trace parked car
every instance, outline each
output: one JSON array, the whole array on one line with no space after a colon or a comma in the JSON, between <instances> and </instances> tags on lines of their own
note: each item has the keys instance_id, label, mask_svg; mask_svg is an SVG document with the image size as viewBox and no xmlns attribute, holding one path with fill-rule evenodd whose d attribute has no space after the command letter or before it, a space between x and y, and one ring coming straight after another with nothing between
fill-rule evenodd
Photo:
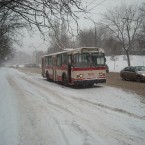
<instances>
[{"instance_id":1,"label":"parked car","mask_svg":"<svg viewBox=\"0 0 145 145\"><path fill-rule=\"evenodd\" d=\"M129 67L125 67L122 71L121 69L120 75L122 79L127 80L131 80L139 82L144 81L145 81L145 67L143 66L131 66Z\"/></svg>"}]
</instances>

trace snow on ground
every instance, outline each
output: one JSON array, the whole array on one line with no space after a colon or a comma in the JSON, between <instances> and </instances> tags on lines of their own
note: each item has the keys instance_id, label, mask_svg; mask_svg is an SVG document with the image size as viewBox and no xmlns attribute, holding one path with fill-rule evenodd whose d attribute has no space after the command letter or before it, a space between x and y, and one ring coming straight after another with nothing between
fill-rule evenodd
<instances>
[{"instance_id":1,"label":"snow on ground","mask_svg":"<svg viewBox=\"0 0 145 145\"><path fill-rule=\"evenodd\" d=\"M58 84L52 82L48 82L39 75L32 74L26 73L28 74L23 73L11 68L0 68L0 80L1 78L0 87L1 91L0 98L0 145L75 145L145 145L145 105L140 100L139 96L122 90L104 85L99 85L93 88L77 89L69 87L64 87Z\"/></svg>"},{"instance_id":2,"label":"snow on ground","mask_svg":"<svg viewBox=\"0 0 145 145\"><path fill-rule=\"evenodd\" d=\"M120 72L123 68L128 66L127 63L126 56L122 55L118 55L120 56L115 56L112 60L112 57L110 56L106 56L106 62L109 67L110 72ZM130 55L130 61L132 66L145 66L145 55L142 56L138 55Z\"/></svg>"},{"instance_id":3,"label":"snow on ground","mask_svg":"<svg viewBox=\"0 0 145 145\"><path fill-rule=\"evenodd\" d=\"M8 77L6 73L11 73L9 69L7 69L8 72L4 69L0 68L0 145L17 145L18 143L17 133L18 131L18 127L17 127L19 123L17 120L18 115L17 110L17 103L16 99L15 92L11 87L11 86L7 80Z\"/></svg>"}]
</instances>

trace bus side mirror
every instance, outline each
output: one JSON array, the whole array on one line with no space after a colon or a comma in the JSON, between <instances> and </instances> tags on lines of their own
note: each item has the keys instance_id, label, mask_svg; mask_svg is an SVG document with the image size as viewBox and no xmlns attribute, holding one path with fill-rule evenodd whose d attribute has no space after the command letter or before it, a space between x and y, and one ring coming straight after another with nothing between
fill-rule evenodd
<instances>
[{"instance_id":1,"label":"bus side mirror","mask_svg":"<svg viewBox=\"0 0 145 145\"><path fill-rule=\"evenodd\" d=\"M105 59L105 64L106 62L106 57Z\"/></svg>"}]
</instances>

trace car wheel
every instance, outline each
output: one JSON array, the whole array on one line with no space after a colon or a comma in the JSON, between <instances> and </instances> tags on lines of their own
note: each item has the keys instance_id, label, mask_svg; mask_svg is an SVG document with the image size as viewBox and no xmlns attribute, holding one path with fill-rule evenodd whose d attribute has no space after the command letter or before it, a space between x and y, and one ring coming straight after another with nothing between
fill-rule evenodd
<instances>
[{"instance_id":1,"label":"car wheel","mask_svg":"<svg viewBox=\"0 0 145 145\"><path fill-rule=\"evenodd\" d=\"M126 80L126 77L123 75L121 76L123 80Z\"/></svg>"},{"instance_id":2,"label":"car wheel","mask_svg":"<svg viewBox=\"0 0 145 145\"><path fill-rule=\"evenodd\" d=\"M136 80L137 82L141 82L141 77L137 76Z\"/></svg>"}]
</instances>

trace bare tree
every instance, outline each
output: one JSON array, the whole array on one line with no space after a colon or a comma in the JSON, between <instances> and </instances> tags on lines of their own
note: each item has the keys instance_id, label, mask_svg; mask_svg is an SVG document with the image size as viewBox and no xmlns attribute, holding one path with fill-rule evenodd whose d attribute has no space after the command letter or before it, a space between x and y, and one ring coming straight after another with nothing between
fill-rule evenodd
<instances>
[{"instance_id":1,"label":"bare tree","mask_svg":"<svg viewBox=\"0 0 145 145\"><path fill-rule=\"evenodd\" d=\"M0 29L0 65L5 61L8 59L8 55L10 55L12 53L13 49L11 46L12 46L12 43L10 39L8 39L10 38L5 35L3 35L3 34Z\"/></svg>"},{"instance_id":2,"label":"bare tree","mask_svg":"<svg viewBox=\"0 0 145 145\"><path fill-rule=\"evenodd\" d=\"M145 34L145 2L143 3L142 4L140 8L140 14L142 18L143 21L142 22L143 27L142 28L144 29L142 29Z\"/></svg>"},{"instance_id":3,"label":"bare tree","mask_svg":"<svg viewBox=\"0 0 145 145\"><path fill-rule=\"evenodd\" d=\"M21 35L20 31L19 30L24 27L28 28L32 30L33 28L37 27L41 34L45 35L45 33L47 34L49 33L45 32L49 30L49 27L55 31L55 23L54 23L56 19L60 21L62 20L63 21L67 22L68 27L70 26L70 22L73 20L77 23L77 17L75 14L75 10L76 12L79 8L79 11L84 12L84 10L81 4L81 0L31 0L0 0L0 32L1 38L7 38L11 43L14 42L18 42L17 39L19 34ZM6 46L5 48L3 44L3 49L0 45L0 50L4 49L8 50ZM1 54L3 52L1 51L0 51ZM10 43L6 44L9 45L9 44Z\"/></svg>"},{"instance_id":4,"label":"bare tree","mask_svg":"<svg viewBox=\"0 0 145 145\"><path fill-rule=\"evenodd\" d=\"M106 27L98 25L97 26L97 22L95 28L93 28L81 30L79 34L76 39L78 46L79 47L85 46L86 47L97 47L104 48L106 55L110 55L121 54L119 53L122 52L117 50L120 48L120 42L114 38L112 36L112 32L108 31L108 29L106 29ZM95 39L95 44L94 42Z\"/></svg>"},{"instance_id":5,"label":"bare tree","mask_svg":"<svg viewBox=\"0 0 145 145\"><path fill-rule=\"evenodd\" d=\"M65 22L66 21L62 21L62 24L60 21L56 20L55 23L54 27L55 26L53 29L52 28L49 34L50 42L51 45L50 46L48 50L50 52L56 52L64 50L64 48L68 48L70 45L70 40L67 26Z\"/></svg>"},{"instance_id":6,"label":"bare tree","mask_svg":"<svg viewBox=\"0 0 145 145\"><path fill-rule=\"evenodd\" d=\"M0 63L7 60L6 57L7 59L9 54L10 55L13 50L12 46L14 42L16 43L20 42L18 40L18 34L20 34L19 30L24 27L25 27L25 23L19 22L18 24L17 20L19 20L13 15L14 16L10 16L12 17L4 21L6 22L2 23L1 21L0 26ZM0 19L2 18L4 13L2 12L0 12Z\"/></svg>"},{"instance_id":7,"label":"bare tree","mask_svg":"<svg viewBox=\"0 0 145 145\"><path fill-rule=\"evenodd\" d=\"M92 47L94 46L94 38L95 38L93 29L83 29L85 30L81 30L78 35L76 39L78 46L80 47L84 46L85 47L89 47L87 46Z\"/></svg>"},{"instance_id":8,"label":"bare tree","mask_svg":"<svg viewBox=\"0 0 145 145\"><path fill-rule=\"evenodd\" d=\"M8 19L10 19L14 16L16 16L17 20L22 20L31 26L34 25L42 32L42 27L53 28L55 19L64 20L65 18L65 21L69 22L68 25L69 25L71 19L75 20L76 22L77 16L76 16L74 11L73 10L74 8L77 12L77 9L79 9L79 11L84 11L84 10L81 5L81 0L59 0L61 1L55 0L30 0L0 0L0 16L2 12L2 17L0 17L0 21L1 23L5 23Z\"/></svg>"},{"instance_id":9,"label":"bare tree","mask_svg":"<svg viewBox=\"0 0 145 145\"><path fill-rule=\"evenodd\" d=\"M141 24L141 18L139 14L139 9L136 7L132 5L126 5L124 4L119 7L115 7L111 10L109 10L104 14L103 15L103 23L112 33L113 31L113 36L119 40L126 54L127 58L128 66L130 66L130 60L129 53L133 45L133 43L136 37L136 35L139 31Z\"/></svg>"},{"instance_id":10,"label":"bare tree","mask_svg":"<svg viewBox=\"0 0 145 145\"><path fill-rule=\"evenodd\" d=\"M141 54L145 54L145 3L142 3L140 9L140 15L142 19L141 28L141 29L138 34L137 37L137 42L141 50Z\"/></svg>"}]
</instances>

